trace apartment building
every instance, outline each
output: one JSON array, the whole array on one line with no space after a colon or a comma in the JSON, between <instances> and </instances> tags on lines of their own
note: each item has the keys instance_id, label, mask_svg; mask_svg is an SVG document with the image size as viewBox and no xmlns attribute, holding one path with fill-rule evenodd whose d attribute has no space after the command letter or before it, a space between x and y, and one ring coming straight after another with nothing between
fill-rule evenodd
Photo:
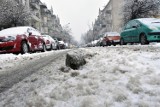
<instances>
[{"instance_id":1,"label":"apartment building","mask_svg":"<svg viewBox=\"0 0 160 107\"><path fill-rule=\"evenodd\" d=\"M42 26L41 32L46 33L44 34L48 34L52 36L53 35L55 37L61 36L62 28L61 24L60 23L60 19L58 18L59 17L53 14L53 11L52 6L50 10L48 9L47 8L46 4L42 3L40 4L41 12L41 16L42 22L41 20Z\"/></svg>"},{"instance_id":2,"label":"apartment building","mask_svg":"<svg viewBox=\"0 0 160 107\"><path fill-rule=\"evenodd\" d=\"M40 11L40 7L39 3L40 5L40 0L14 0L18 3L20 3L24 5L31 15L30 19L28 20L30 20L29 23L25 24L31 26L39 30L41 30L41 16Z\"/></svg>"},{"instance_id":3,"label":"apartment building","mask_svg":"<svg viewBox=\"0 0 160 107\"><path fill-rule=\"evenodd\" d=\"M47 4L41 3L40 4L41 18L41 22L42 26L41 31L42 32L46 34L48 34L48 17L46 16L50 13L48 13L49 11L46 5Z\"/></svg>"},{"instance_id":4,"label":"apartment building","mask_svg":"<svg viewBox=\"0 0 160 107\"><path fill-rule=\"evenodd\" d=\"M40 0L26 0L29 6L28 5L29 9L29 10L31 14L31 18L29 24L31 26L41 31L41 18L40 5Z\"/></svg>"},{"instance_id":5,"label":"apartment building","mask_svg":"<svg viewBox=\"0 0 160 107\"><path fill-rule=\"evenodd\" d=\"M122 21L123 16L122 13L123 15L122 11L122 7L124 4L124 0L110 0L103 10L99 10L99 14L98 17L95 22L93 30L95 36L103 34L105 32L109 32L114 31L119 32L121 31L121 27L123 22Z\"/></svg>"},{"instance_id":6,"label":"apartment building","mask_svg":"<svg viewBox=\"0 0 160 107\"><path fill-rule=\"evenodd\" d=\"M29 23L25 24L31 26L37 29L43 33L46 34L48 34L55 37L61 36L61 34L62 30L63 30L61 25L60 22L59 18L55 15L53 13L53 9L48 9L45 3L43 3L39 0L14 0L18 3L20 3L24 5L30 13L31 15Z\"/></svg>"}]
</instances>

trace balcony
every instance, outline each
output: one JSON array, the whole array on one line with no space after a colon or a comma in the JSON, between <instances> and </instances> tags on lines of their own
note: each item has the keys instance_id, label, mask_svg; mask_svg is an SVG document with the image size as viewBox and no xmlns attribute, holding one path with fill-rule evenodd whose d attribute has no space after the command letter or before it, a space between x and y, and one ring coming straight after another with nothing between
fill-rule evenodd
<instances>
[{"instance_id":1,"label":"balcony","mask_svg":"<svg viewBox=\"0 0 160 107\"><path fill-rule=\"evenodd\" d=\"M42 26L43 27L48 27L48 24L47 23L43 23Z\"/></svg>"},{"instance_id":2,"label":"balcony","mask_svg":"<svg viewBox=\"0 0 160 107\"><path fill-rule=\"evenodd\" d=\"M39 14L35 12L32 12L31 15L33 19L39 22L41 21Z\"/></svg>"},{"instance_id":3,"label":"balcony","mask_svg":"<svg viewBox=\"0 0 160 107\"><path fill-rule=\"evenodd\" d=\"M107 20L106 23L111 25L112 24L112 20Z\"/></svg>"},{"instance_id":4,"label":"balcony","mask_svg":"<svg viewBox=\"0 0 160 107\"><path fill-rule=\"evenodd\" d=\"M40 3L40 7L43 8L47 8L47 5L44 3Z\"/></svg>"},{"instance_id":5,"label":"balcony","mask_svg":"<svg viewBox=\"0 0 160 107\"><path fill-rule=\"evenodd\" d=\"M41 14L44 15L48 15L48 9L46 7L45 9L41 9Z\"/></svg>"},{"instance_id":6,"label":"balcony","mask_svg":"<svg viewBox=\"0 0 160 107\"><path fill-rule=\"evenodd\" d=\"M35 2L30 2L31 8L35 9L40 10L40 6L39 3Z\"/></svg>"},{"instance_id":7,"label":"balcony","mask_svg":"<svg viewBox=\"0 0 160 107\"><path fill-rule=\"evenodd\" d=\"M106 10L105 13L107 14L111 14L111 10Z\"/></svg>"}]
</instances>

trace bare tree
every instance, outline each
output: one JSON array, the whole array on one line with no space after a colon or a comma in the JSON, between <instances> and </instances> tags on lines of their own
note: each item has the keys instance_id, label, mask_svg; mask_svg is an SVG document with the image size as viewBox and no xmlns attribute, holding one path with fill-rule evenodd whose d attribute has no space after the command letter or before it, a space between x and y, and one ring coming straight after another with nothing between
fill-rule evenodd
<instances>
[{"instance_id":1,"label":"bare tree","mask_svg":"<svg viewBox=\"0 0 160 107\"><path fill-rule=\"evenodd\" d=\"M159 9L160 0L125 0L124 6L123 8L123 12L124 16L123 18L124 24L130 20L138 18L152 17L156 15L158 13Z\"/></svg>"},{"instance_id":2,"label":"bare tree","mask_svg":"<svg viewBox=\"0 0 160 107\"><path fill-rule=\"evenodd\" d=\"M22 4L15 2L17 1L11 0L1 0L0 3L0 26L3 27L8 27L20 25L25 25L23 24L28 23L30 15L29 10Z\"/></svg>"},{"instance_id":3,"label":"bare tree","mask_svg":"<svg viewBox=\"0 0 160 107\"><path fill-rule=\"evenodd\" d=\"M81 42L82 40L85 44L90 42L93 41L93 30L89 29L91 30L89 30L84 34L82 34L81 38Z\"/></svg>"},{"instance_id":4,"label":"bare tree","mask_svg":"<svg viewBox=\"0 0 160 107\"><path fill-rule=\"evenodd\" d=\"M65 42L69 43L69 45L73 44L72 45L74 44L74 46L76 42L75 41L74 37L72 35L72 31L69 25L71 23L69 23L63 26L63 37L65 41Z\"/></svg>"}]
</instances>

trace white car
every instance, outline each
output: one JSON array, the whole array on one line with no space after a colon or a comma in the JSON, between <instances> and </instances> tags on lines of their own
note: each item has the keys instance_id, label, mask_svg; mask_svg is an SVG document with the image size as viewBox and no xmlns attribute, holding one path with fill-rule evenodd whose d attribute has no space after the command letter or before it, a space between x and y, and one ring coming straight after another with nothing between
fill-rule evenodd
<instances>
[{"instance_id":1,"label":"white car","mask_svg":"<svg viewBox=\"0 0 160 107\"><path fill-rule=\"evenodd\" d=\"M62 41L58 41L59 47L59 49L65 49L66 47L64 41L60 40Z\"/></svg>"},{"instance_id":2,"label":"white car","mask_svg":"<svg viewBox=\"0 0 160 107\"><path fill-rule=\"evenodd\" d=\"M49 50L56 50L57 49L57 45L56 42L51 36L47 35L42 35L42 36L44 40L46 45L46 49Z\"/></svg>"}]
</instances>

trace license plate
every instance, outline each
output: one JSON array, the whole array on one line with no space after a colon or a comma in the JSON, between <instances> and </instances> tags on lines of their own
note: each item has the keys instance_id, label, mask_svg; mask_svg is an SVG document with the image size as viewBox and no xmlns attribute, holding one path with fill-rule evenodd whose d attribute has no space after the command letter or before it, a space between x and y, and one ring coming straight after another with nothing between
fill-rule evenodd
<instances>
[{"instance_id":1,"label":"license plate","mask_svg":"<svg viewBox=\"0 0 160 107\"><path fill-rule=\"evenodd\" d=\"M114 40L114 42L120 42L120 40Z\"/></svg>"}]
</instances>

